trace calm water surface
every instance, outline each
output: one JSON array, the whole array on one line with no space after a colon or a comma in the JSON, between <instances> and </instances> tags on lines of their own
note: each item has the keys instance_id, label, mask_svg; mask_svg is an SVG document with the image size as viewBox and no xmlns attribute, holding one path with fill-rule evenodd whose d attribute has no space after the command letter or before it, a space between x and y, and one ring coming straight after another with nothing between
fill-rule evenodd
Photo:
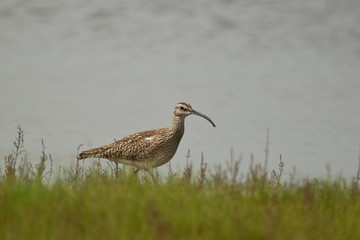
<instances>
[{"instance_id":1,"label":"calm water surface","mask_svg":"<svg viewBox=\"0 0 360 240\"><path fill-rule=\"evenodd\" d=\"M191 149L192 161L195 166L199 165L201 151L210 166L225 163L230 157L231 147L236 157L243 153L242 170L246 171L250 162L250 154L254 154L256 161L263 162L267 128L270 132L269 166L276 169L281 154L288 174L295 167L300 177L326 176L326 165L330 165L333 173L350 177L355 175L358 164L360 141L360 13L360 2L353 0L336 1L308 0L301 1L201 0L191 1L159 0L153 1L131 0L101 2L80 0L76 1L62 1L48 0L22 1L6 0L0 2L0 133L0 151L3 156L9 153L19 123L25 131L25 144L30 160L37 160L41 150L41 138L45 141L47 151L53 155L57 165L66 166L74 164L77 145L84 143L83 149L107 144L135 132L163 127L170 125L175 104L181 101L189 102L195 109L207 115L217 124L215 129L204 119L194 116L186 118L186 131L177 153L172 161L172 166L185 166L187 149Z\"/></svg>"}]
</instances>

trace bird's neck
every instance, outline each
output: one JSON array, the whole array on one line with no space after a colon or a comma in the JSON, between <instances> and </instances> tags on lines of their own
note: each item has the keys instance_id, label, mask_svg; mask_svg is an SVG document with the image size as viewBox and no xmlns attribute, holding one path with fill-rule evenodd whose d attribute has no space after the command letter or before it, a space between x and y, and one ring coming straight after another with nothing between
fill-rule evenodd
<instances>
[{"instance_id":1,"label":"bird's neck","mask_svg":"<svg viewBox=\"0 0 360 240\"><path fill-rule=\"evenodd\" d=\"M182 118L178 116L174 116L173 121L173 123L171 127L170 127L173 132L175 132L175 134L179 134L182 138L182 136L184 132L184 118Z\"/></svg>"}]
</instances>

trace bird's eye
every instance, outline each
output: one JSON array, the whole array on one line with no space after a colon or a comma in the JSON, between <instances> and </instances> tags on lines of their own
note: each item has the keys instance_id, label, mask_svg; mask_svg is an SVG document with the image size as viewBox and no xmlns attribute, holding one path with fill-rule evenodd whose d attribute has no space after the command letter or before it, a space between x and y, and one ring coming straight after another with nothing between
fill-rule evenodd
<instances>
[{"instance_id":1,"label":"bird's eye","mask_svg":"<svg viewBox=\"0 0 360 240\"><path fill-rule=\"evenodd\" d=\"M186 109L182 106L180 106L180 110L184 110Z\"/></svg>"}]
</instances>

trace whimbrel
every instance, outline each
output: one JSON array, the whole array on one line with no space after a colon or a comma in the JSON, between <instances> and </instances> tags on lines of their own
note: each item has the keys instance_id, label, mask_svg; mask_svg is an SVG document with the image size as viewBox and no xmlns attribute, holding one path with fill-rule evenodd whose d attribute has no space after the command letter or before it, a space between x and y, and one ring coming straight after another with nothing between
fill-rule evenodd
<instances>
[{"instance_id":1,"label":"whimbrel","mask_svg":"<svg viewBox=\"0 0 360 240\"><path fill-rule=\"evenodd\" d=\"M151 172L153 168L160 166L170 161L175 154L184 133L184 122L186 117L193 114L200 116L206 119L215 127L215 125L209 117L193 109L190 104L182 103L184 102L176 104L174 112L173 122L170 127L136 133L111 144L97 148L84 151L79 154L78 159L95 158L104 158L114 162L132 166L138 171L141 169Z\"/></svg>"}]
</instances>

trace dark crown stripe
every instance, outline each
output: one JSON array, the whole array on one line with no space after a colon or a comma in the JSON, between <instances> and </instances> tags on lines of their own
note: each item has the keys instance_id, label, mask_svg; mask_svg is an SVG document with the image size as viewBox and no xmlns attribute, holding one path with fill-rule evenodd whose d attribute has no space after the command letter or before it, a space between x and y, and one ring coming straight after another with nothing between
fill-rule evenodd
<instances>
[{"instance_id":1,"label":"dark crown stripe","mask_svg":"<svg viewBox=\"0 0 360 240\"><path fill-rule=\"evenodd\" d=\"M188 108L192 108L190 104L182 102L180 102L179 101L178 106L179 104L184 105Z\"/></svg>"}]
</instances>

